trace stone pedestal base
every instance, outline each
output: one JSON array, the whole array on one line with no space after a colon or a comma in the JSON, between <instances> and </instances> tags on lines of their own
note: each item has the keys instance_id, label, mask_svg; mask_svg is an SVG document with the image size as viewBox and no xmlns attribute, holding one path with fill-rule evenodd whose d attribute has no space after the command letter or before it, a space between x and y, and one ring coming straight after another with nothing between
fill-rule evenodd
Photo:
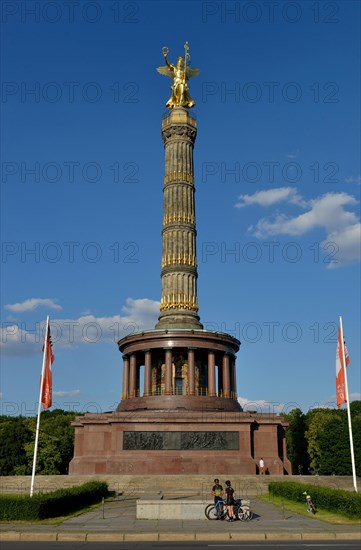
<instances>
[{"instance_id":1,"label":"stone pedestal base","mask_svg":"<svg viewBox=\"0 0 361 550\"><path fill-rule=\"evenodd\" d=\"M242 412L210 411L171 411L142 411L137 410L99 414L88 414L75 420L75 452L69 468L69 474L128 474L155 475L178 474L207 474L242 475L257 474L259 457L264 457L269 474L278 475L291 473L290 464L285 455L284 422L282 418L269 414L258 414Z\"/></svg>"},{"instance_id":2,"label":"stone pedestal base","mask_svg":"<svg viewBox=\"0 0 361 550\"><path fill-rule=\"evenodd\" d=\"M123 355L123 383L122 400L114 413L88 414L75 420L75 443L74 456L69 468L69 474L134 474L143 475L198 474L251 475L257 473L257 464L262 456L265 461L269 474L279 475L292 472L286 456L286 450L283 418L270 414L260 414L243 411L237 399L235 355L239 348L240 342L228 334L196 329L155 330L132 334L119 341L119 348Z\"/></svg>"},{"instance_id":3,"label":"stone pedestal base","mask_svg":"<svg viewBox=\"0 0 361 550\"><path fill-rule=\"evenodd\" d=\"M205 520L205 507L211 501L207 500L192 500L188 499L184 500L160 500L160 496L158 499L138 499L136 505L136 518L145 520L162 520L166 519L187 520Z\"/></svg>"}]
</instances>

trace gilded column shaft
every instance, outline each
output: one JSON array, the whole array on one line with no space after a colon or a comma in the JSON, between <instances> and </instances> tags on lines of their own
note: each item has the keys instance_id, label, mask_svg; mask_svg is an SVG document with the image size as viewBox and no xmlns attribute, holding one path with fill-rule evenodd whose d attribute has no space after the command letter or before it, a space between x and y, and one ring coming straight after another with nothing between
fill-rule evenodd
<instances>
[{"instance_id":1,"label":"gilded column shaft","mask_svg":"<svg viewBox=\"0 0 361 550\"><path fill-rule=\"evenodd\" d=\"M183 108L179 107L174 109L162 120L162 134L165 150L164 200L162 242L162 269L161 276L162 282L161 313L156 328L176 327L183 328L202 328L198 314L197 283L196 232L195 207L194 203L193 148L197 132L195 119Z\"/></svg>"}]
</instances>

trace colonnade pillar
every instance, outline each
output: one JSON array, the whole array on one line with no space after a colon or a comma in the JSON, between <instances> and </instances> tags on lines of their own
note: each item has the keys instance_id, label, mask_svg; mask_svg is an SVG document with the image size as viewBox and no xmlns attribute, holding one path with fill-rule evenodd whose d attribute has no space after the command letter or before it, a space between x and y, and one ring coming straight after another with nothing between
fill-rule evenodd
<instances>
[{"instance_id":1,"label":"colonnade pillar","mask_svg":"<svg viewBox=\"0 0 361 550\"><path fill-rule=\"evenodd\" d=\"M146 349L145 353L144 374L144 396L150 396L151 394L151 351Z\"/></svg>"},{"instance_id":2,"label":"colonnade pillar","mask_svg":"<svg viewBox=\"0 0 361 550\"><path fill-rule=\"evenodd\" d=\"M172 349L166 349L165 352L165 395L171 395L172 393Z\"/></svg>"},{"instance_id":3,"label":"colonnade pillar","mask_svg":"<svg viewBox=\"0 0 361 550\"><path fill-rule=\"evenodd\" d=\"M230 397L230 365L229 356L228 354L224 354L222 360L222 379L223 393L223 397L228 398Z\"/></svg>"},{"instance_id":4,"label":"colonnade pillar","mask_svg":"<svg viewBox=\"0 0 361 550\"><path fill-rule=\"evenodd\" d=\"M216 396L215 372L215 352L210 350L208 352L208 395L212 397Z\"/></svg>"},{"instance_id":5,"label":"colonnade pillar","mask_svg":"<svg viewBox=\"0 0 361 550\"><path fill-rule=\"evenodd\" d=\"M127 355L123 355L123 372L122 393L122 399L126 399L128 398L129 384L129 358Z\"/></svg>"},{"instance_id":6,"label":"colonnade pillar","mask_svg":"<svg viewBox=\"0 0 361 550\"><path fill-rule=\"evenodd\" d=\"M190 348L188 350L188 377L189 395L195 395L195 360L194 349Z\"/></svg>"},{"instance_id":7,"label":"colonnade pillar","mask_svg":"<svg viewBox=\"0 0 361 550\"><path fill-rule=\"evenodd\" d=\"M123 355L123 374L122 399L134 398L139 396L139 364L143 364L143 358L138 354ZM221 363L218 367L218 395L223 397L236 399L236 366L235 357L231 354L225 352L221 358ZM207 395L211 397L217 397L216 380L216 352L212 350L208 350L207 361ZM142 350L144 354L144 391L143 396L148 397L152 395L152 352L149 350ZM173 395L172 380L172 364L173 348L164 348L165 354L165 384L164 391L165 395ZM195 378L195 348L188 348L188 395L192 396L196 395Z\"/></svg>"},{"instance_id":8,"label":"colonnade pillar","mask_svg":"<svg viewBox=\"0 0 361 550\"><path fill-rule=\"evenodd\" d=\"M136 355L131 353L130 358L130 364L129 385L129 394L128 394L130 398L135 397L136 397L137 382Z\"/></svg>"}]
</instances>

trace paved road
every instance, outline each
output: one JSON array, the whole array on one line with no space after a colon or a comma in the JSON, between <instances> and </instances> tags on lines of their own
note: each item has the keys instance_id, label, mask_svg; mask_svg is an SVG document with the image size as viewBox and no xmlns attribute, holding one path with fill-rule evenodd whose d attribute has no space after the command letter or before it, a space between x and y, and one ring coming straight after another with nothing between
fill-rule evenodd
<instances>
[{"instance_id":1,"label":"paved road","mask_svg":"<svg viewBox=\"0 0 361 550\"><path fill-rule=\"evenodd\" d=\"M301 540L305 541L320 540L328 540L326 546L341 539L354 539L360 536L360 528L356 525L331 525L317 520L317 516L303 516L287 511L283 514L281 509L269 503L255 499L251 501L254 517L250 522L237 521L233 523L221 521L197 520L136 520L136 498L127 498L105 502L104 513L101 506L84 514L68 519L57 525L31 524L0 524L2 535L1 550L6 541L33 541L40 540L47 541L48 547L51 542L77 541L79 549L84 542L120 542L147 541L169 541L181 540L193 544L197 541L205 546L211 542L223 544L227 541L239 546L241 540L251 541L255 544L270 544L272 540ZM139 544L133 548L140 548Z\"/></svg>"}]
</instances>

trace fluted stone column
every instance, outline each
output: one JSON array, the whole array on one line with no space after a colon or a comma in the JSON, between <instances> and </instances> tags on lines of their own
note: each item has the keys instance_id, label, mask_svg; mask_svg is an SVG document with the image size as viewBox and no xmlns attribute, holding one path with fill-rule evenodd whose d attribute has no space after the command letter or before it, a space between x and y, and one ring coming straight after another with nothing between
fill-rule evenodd
<instances>
[{"instance_id":1,"label":"fluted stone column","mask_svg":"<svg viewBox=\"0 0 361 550\"><path fill-rule=\"evenodd\" d=\"M129 358L127 355L123 355L123 373L122 394L122 399L127 399L129 395Z\"/></svg>"},{"instance_id":2,"label":"fluted stone column","mask_svg":"<svg viewBox=\"0 0 361 550\"><path fill-rule=\"evenodd\" d=\"M171 395L172 393L172 349L166 349L165 352L165 395Z\"/></svg>"},{"instance_id":3,"label":"fluted stone column","mask_svg":"<svg viewBox=\"0 0 361 550\"><path fill-rule=\"evenodd\" d=\"M229 398L230 396L230 365L229 356L228 354L224 354L222 361L222 371L223 393L223 397Z\"/></svg>"},{"instance_id":4,"label":"fluted stone column","mask_svg":"<svg viewBox=\"0 0 361 550\"><path fill-rule=\"evenodd\" d=\"M214 397L212 396L216 396L215 375L215 352L209 349L208 354L208 395Z\"/></svg>"},{"instance_id":5,"label":"fluted stone column","mask_svg":"<svg viewBox=\"0 0 361 550\"><path fill-rule=\"evenodd\" d=\"M189 395L195 395L195 360L194 349L189 348L191 349L188 349L188 377Z\"/></svg>"},{"instance_id":6,"label":"fluted stone column","mask_svg":"<svg viewBox=\"0 0 361 550\"><path fill-rule=\"evenodd\" d=\"M148 396L151 395L151 351L146 349L145 353L145 357L144 376L144 396Z\"/></svg>"},{"instance_id":7,"label":"fluted stone column","mask_svg":"<svg viewBox=\"0 0 361 550\"><path fill-rule=\"evenodd\" d=\"M130 365L129 386L129 397L132 398L136 396L137 377L136 366L136 356L137 355L133 354L130 357Z\"/></svg>"},{"instance_id":8,"label":"fluted stone column","mask_svg":"<svg viewBox=\"0 0 361 550\"><path fill-rule=\"evenodd\" d=\"M168 116L162 120L162 134L165 150L164 201L162 240L162 292L159 321L155 328L202 328L198 314L197 283L196 228L195 215L193 161L193 148L197 132L195 118L188 113L187 109L178 107L171 110Z\"/></svg>"}]
</instances>

